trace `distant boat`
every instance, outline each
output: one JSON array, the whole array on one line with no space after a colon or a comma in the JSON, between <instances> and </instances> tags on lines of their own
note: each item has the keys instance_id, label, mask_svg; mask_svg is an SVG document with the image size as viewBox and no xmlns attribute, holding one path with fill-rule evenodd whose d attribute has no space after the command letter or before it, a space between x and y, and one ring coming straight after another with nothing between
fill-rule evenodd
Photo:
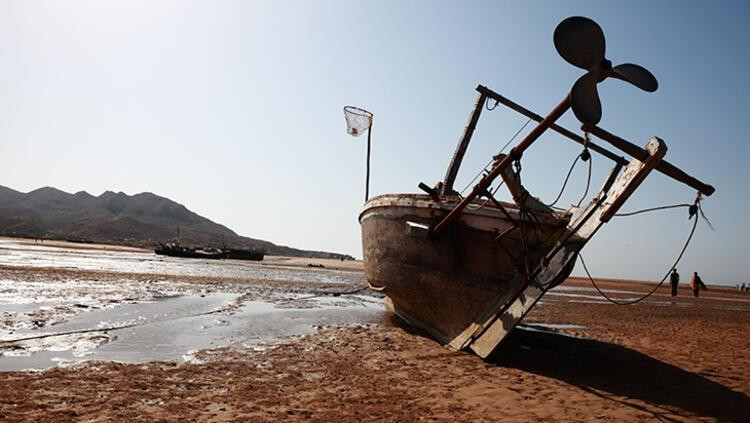
<instances>
[{"instance_id":1,"label":"distant boat","mask_svg":"<svg viewBox=\"0 0 750 423\"><path fill-rule=\"evenodd\" d=\"M154 250L155 254L174 257L208 259L228 259L239 260L262 261L264 257L265 252L247 249L232 249L198 248L182 246L176 243L159 243L159 246Z\"/></svg>"},{"instance_id":2,"label":"distant boat","mask_svg":"<svg viewBox=\"0 0 750 423\"><path fill-rule=\"evenodd\" d=\"M261 251L246 249L223 249L224 257L222 258L230 259L239 260L262 261L265 253Z\"/></svg>"},{"instance_id":3,"label":"distant boat","mask_svg":"<svg viewBox=\"0 0 750 423\"><path fill-rule=\"evenodd\" d=\"M155 254L173 257L208 259L220 259L224 258L222 250L214 249L202 249L182 246L175 243L166 243L168 244L159 243L159 246L154 250Z\"/></svg>"}]
</instances>

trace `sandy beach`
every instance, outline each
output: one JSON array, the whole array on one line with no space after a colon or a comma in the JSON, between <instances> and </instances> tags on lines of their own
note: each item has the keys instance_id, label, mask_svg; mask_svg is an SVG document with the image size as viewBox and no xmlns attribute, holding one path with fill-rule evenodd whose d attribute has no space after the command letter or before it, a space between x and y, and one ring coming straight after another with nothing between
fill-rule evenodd
<instances>
[{"instance_id":1,"label":"sandy beach","mask_svg":"<svg viewBox=\"0 0 750 423\"><path fill-rule=\"evenodd\" d=\"M466 352L452 352L378 308L369 305L383 302L374 292L340 297L332 293L361 287L361 273L306 267L308 260L277 258L264 265L232 264L170 267L173 262L134 252L55 250L36 256L41 265L0 265L0 278L15 283L4 285L3 295L39 294L35 301L49 301L58 296L70 296L71 302L23 313L5 313L0 350L16 354L24 348L56 348L60 346L7 341L20 334L54 330L86 316L155 304L167 309L171 301L221 299L223 306L206 312L208 319L154 330L162 338L165 330L216 331L214 339L227 340L226 346L200 347L178 359L119 362L111 360L71 361L39 371L7 371L0 373L0 419L7 421L274 421L645 421L745 421L750 412L750 296L716 285L695 300L686 285L673 300L664 286L646 302L633 306L616 306L603 301L587 280L572 278L548 294L488 362ZM93 352L122 344L137 348L126 331L70 335ZM236 342L219 331L252 323L251 329L272 317L281 323L262 330L284 332L271 339ZM600 285L612 298L634 298L654 286L645 282L605 280ZM247 304L269 304L273 313L247 317ZM26 254L25 247L6 246L9 253ZM288 323L304 321L303 329ZM329 324L309 325L318 320ZM134 332L139 337L152 332Z\"/></svg>"}]
</instances>

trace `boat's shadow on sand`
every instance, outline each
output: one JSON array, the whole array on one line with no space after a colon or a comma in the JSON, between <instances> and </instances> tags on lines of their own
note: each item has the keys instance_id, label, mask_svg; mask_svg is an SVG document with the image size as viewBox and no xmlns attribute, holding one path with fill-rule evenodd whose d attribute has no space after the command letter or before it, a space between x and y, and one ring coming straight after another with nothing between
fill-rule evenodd
<instances>
[{"instance_id":1,"label":"boat's shadow on sand","mask_svg":"<svg viewBox=\"0 0 750 423\"><path fill-rule=\"evenodd\" d=\"M710 416L722 421L746 421L750 415L750 398L719 383L625 347L595 340L576 338L552 332L540 332L516 329L489 361L499 366L513 368L563 381L593 394L649 413L659 420L672 421L675 414L685 417L693 415ZM639 400L651 406L645 407L632 400Z\"/></svg>"}]
</instances>

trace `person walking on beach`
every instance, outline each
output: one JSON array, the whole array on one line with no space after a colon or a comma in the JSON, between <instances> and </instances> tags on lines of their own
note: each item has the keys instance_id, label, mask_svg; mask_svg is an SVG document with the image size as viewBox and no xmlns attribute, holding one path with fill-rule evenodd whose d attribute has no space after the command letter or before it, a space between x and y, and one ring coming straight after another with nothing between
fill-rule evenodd
<instances>
[{"instance_id":1,"label":"person walking on beach","mask_svg":"<svg viewBox=\"0 0 750 423\"><path fill-rule=\"evenodd\" d=\"M671 274L670 273L671 292L671 296L676 298L677 294L677 290L679 282L679 274L676 269L677 268L673 268Z\"/></svg>"},{"instance_id":2,"label":"person walking on beach","mask_svg":"<svg viewBox=\"0 0 750 423\"><path fill-rule=\"evenodd\" d=\"M707 290L707 288L697 273L698 272L694 272L691 281L691 289L692 287L694 297L699 297L699 293L701 289L706 290Z\"/></svg>"}]
</instances>

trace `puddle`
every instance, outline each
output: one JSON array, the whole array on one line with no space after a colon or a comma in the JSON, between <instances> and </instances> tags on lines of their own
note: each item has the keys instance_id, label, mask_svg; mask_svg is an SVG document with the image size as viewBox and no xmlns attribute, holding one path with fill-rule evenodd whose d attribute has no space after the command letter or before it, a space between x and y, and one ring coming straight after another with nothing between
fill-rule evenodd
<instances>
[{"instance_id":1,"label":"puddle","mask_svg":"<svg viewBox=\"0 0 750 423\"><path fill-rule=\"evenodd\" d=\"M193 351L221 347L250 347L292 336L313 333L316 326L339 326L382 322L385 312L381 302L371 297L335 298L321 297L315 307L303 308L287 307L281 308L271 303L259 301L246 301L237 305L239 294L221 294L200 295L165 298L157 301L118 305L110 308L85 312L72 317L69 321L40 330L18 329L10 336L6 334L4 339L37 338L13 343L15 349L6 349L0 359L0 371L40 369L92 360L127 362L166 361L183 361L190 358ZM61 336L39 337L50 334L66 334Z\"/></svg>"}]
</instances>

